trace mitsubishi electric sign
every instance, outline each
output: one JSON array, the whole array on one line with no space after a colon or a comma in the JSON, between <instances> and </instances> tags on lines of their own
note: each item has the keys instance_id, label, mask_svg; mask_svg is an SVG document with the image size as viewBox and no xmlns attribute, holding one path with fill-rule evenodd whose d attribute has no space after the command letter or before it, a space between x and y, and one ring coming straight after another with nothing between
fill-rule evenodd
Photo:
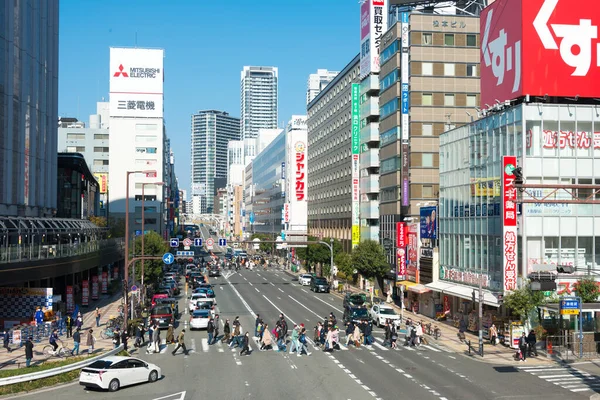
<instances>
[{"instance_id":1,"label":"mitsubishi electric sign","mask_svg":"<svg viewBox=\"0 0 600 400\"><path fill-rule=\"evenodd\" d=\"M110 48L110 116L125 117L144 117L159 118L163 117L163 90L164 76L163 65L164 51L157 49L123 48Z\"/></svg>"}]
</instances>

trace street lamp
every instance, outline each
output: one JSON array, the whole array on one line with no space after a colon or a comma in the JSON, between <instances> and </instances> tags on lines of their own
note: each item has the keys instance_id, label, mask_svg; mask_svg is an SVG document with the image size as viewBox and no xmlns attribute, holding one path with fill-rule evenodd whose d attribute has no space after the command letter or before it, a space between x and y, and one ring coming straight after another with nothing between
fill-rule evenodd
<instances>
[{"instance_id":1,"label":"street lamp","mask_svg":"<svg viewBox=\"0 0 600 400\"><path fill-rule=\"evenodd\" d=\"M141 254L143 258L145 254L145 241L144 243L145 235L145 204L144 206L145 198L145 185L152 185L161 186L165 184L164 182L155 182L153 183L142 183L142 189L141 212L141 216L142 222L141 227L142 231L141 246ZM142 258L141 261L141 288L143 295L143 299L145 299L144 273L144 259Z\"/></svg>"},{"instance_id":2,"label":"street lamp","mask_svg":"<svg viewBox=\"0 0 600 400\"><path fill-rule=\"evenodd\" d=\"M125 219L125 263L124 270L125 285L129 284L128 283L129 273L129 178L131 174L135 174L140 173L146 174L147 178L151 174L156 176L156 171L148 170L143 171L126 171L126 180ZM128 316L127 293L127 286L125 286L124 317L124 328L127 329Z\"/></svg>"}]
</instances>

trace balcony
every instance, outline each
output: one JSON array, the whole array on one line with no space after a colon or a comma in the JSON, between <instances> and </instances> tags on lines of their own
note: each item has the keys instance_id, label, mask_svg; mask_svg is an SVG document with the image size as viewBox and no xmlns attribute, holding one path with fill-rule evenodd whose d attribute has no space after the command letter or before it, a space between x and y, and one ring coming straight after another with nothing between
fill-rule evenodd
<instances>
[{"instance_id":1,"label":"balcony","mask_svg":"<svg viewBox=\"0 0 600 400\"><path fill-rule=\"evenodd\" d=\"M364 240L373 240L379 242L379 227L377 226L361 226L360 230L361 236L361 241Z\"/></svg>"},{"instance_id":2,"label":"balcony","mask_svg":"<svg viewBox=\"0 0 600 400\"><path fill-rule=\"evenodd\" d=\"M379 137L379 122L370 122L365 127L360 130L360 142L363 143L375 142L379 142L380 138Z\"/></svg>"},{"instance_id":3,"label":"balcony","mask_svg":"<svg viewBox=\"0 0 600 400\"><path fill-rule=\"evenodd\" d=\"M364 168L379 167L379 148L372 148L360 154L360 168L362 169Z\"/></svg>"},{"instance_id":4,"label":"balcony","mask_svg":"<svg viewBox=\"0 0 600 400\"><path fill-rule=\"evenodd\" d=\"M363 193L379 193L379 175L374 174L372 175L368 175L370 176L360 178L360 192Z\"/></svg>"},{"instance_id":5,"label":"balcony","mask_svg":"<svg viewBox=\"0 0 600 400\"><path fill-rule=\"evenodd\" d=\"M360 107L360 118L362 119L374 116L380 116L379 105L379 96L374 97L368 97L364 103Z\"/></svg>"},{"instance_id":6,"label":"balcony","mask_svg":"<svg viewBox=\"0 0 600 400\"><path fill-rule=\"evenodd\" d=\"M379 219L379 202L376 200L369 200L371 201L361 202L360 205L360 219ZM361 227L361 238L362 236L362 231L363 227Z\"/></svg>"},{"instance_id":7,"label":"balcony","mask_svg":"<svg viewBox=\"0 0 600 400\"><path fill-rule=\"evenodd\" d=\"M379 79L377 75L370 75L360 83L360 91L361 95L366 93L375 91L379 91L380 88Z\"/></svg>"}]
</instances>

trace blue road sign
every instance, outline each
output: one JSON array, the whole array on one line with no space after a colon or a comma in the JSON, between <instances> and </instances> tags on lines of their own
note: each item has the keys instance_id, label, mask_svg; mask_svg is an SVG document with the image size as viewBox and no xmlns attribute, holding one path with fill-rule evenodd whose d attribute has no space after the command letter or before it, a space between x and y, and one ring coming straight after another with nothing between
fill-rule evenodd
<instances>
[{"instance_id":1,"label":"blue road sign","mask_svg":"<svg viewBox=\"0 0 600 400\"><path fill-rule=\"evenodd\" d=\"M169 253L165 253L162 258L163 262L168 265L170 265L173 263L175 258L174 258L173 254Z\"/></svg>"},{"instance_id":2,"label":"blue road sign","mask_svg":"<svg viewBox=\"0 0 600 400\"><path fill-rule=\"evenodd\" d=\"M203 243L202 238L195 238L194 241L194 246L197 247L202 247Z\"/></svg>"},{"instance_id":3,"label":"blue road sign","mask_svg":"<svg viewBox=\"0 0 600 400\"><path fill-rule=\"evenodd\" d=\"M171 238L170 241L170 247L175 248L179 247L179 239L177 238Z\"/></svg>"},{"instance_id":4,"label":"blue road sign","mask_svg":"<svg viewBox=\"0 0 600 400\"><path fill-rule=\"evenodd\" d=\"M567 299L565 300L561 300L560 303L560 309L577 309L577 311L580 307L578 299Z\"/></svg>"},{"instance_id":5,"label":"blue road sign","mask_svg":"<svg viewBox=\"0 0 600 400\"><path fill-rule=\"evenodd\" d=\"M193 257L195 254L195 252L193 251L177 251L176 254L179 257Z\"/></svg>"},{"instance_id":6,"label":"blue road sign","mask_svg":"<svg viewBox=\"0 0 600 400\"><path fill-rule=\"evenodd\" d=\"M251 211L249 217L249 222L252 224L254 224L255 220L255 215L253 211Z\"/></svg>"},{"instance_id":7,"label":"blue road sign","mask_svg":"<svg viewBox=\"0 0 600 400\"><path fill-rule=\"evenodd\" d=\"M218 246L223 247L227 246L227 240L224 238L219 238Z\"/></svg>"}]
</instances>

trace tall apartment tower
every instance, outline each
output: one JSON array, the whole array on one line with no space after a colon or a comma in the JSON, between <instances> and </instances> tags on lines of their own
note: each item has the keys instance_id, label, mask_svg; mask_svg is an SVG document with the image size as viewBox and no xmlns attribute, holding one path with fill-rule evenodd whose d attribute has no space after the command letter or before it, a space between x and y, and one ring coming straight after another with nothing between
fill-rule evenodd
<instances>
[{"instance_id":1,"label":"tall apartment tower","mask_svg":"<svg viewBox=\"0 0 600 400\"><path fill-rule=\"evenodd\" d=\"M318 69L316 73L310 74L308 79L307 86L307 105L338 75L339 71L329 71L326 69Z\"/></svg>"},{"instance_id":2,"label":"tall apartment tower","mask_svg":"<svg viewBox=\"0 0 600 400\"><path fill-rule=\"evenodd\" d=\"M263 128L272 129L277 128L278 112L278 67L250 66L244 66L241 72L241 130L243 139L258 137L259 129Z\"/></svg>"},{"instance_id":3,"label":"tall apartment tower","mask_svg":"<svg viewBox=\"0 0 600 400\"><path fill-rule=\"evenodd\" d=\"M204 110L192 115L191 124L191 156L192 198L197 197L196 202L199 206L200 213L214 213L215 178L227 178L228 168L228 141L240 140L240 118L230 116L227 112L214 110Z\"/></svg>"}]
</instances>

